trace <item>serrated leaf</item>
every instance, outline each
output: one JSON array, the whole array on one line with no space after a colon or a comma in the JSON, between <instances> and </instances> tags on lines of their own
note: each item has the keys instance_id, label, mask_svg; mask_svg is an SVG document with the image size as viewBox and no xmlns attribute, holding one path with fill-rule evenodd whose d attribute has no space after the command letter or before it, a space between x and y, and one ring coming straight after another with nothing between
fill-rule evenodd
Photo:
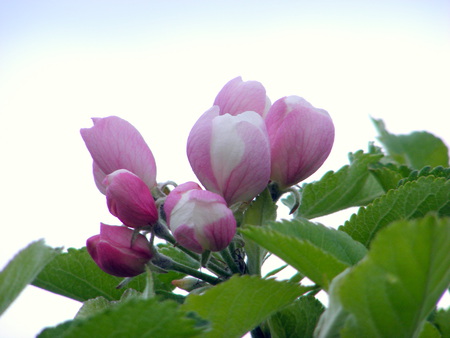
<instances>
[{"instance_id":1,"label":"serrated leaf","mask_svg":"<svg viewBox=\"0 0 450 338\"><path fill-rule=\"evenodd\" d=\"M441 166L433 168L429 166L427 166L419 170L415 170L411 172L408 176L399 181L398 185L402 185L408 182L414 181L421 177L428 176L433 176L436 178L440 177L444 178L449 181L450 177L450 168L445 168Z\"/></svg>"},{"instance_id":2,"label":"serrated leaf","mask_svg":"<svg viewBox=\"0 0 450 338\"><path fill-rule=\"evenodd\" d=\"M270 222L275 220L277 215L276 213L277 207L271 197L269 190L265 189L252 203L245 212L243 218L241 228L245 228L251 225L264 226ZM245 244L245 250L247 257L247 264L248 274L261 275L261 266L264 258L267 252L263 248L244 236Z\"/></svg>"},{"instance_id":3,"label":"serrated leaf","mask_svg":"<svg viewBox=\"0 0 450 338\"><path fill-rule=\"evenodd\" d=\"M103 297L98 297L86 301L76 314L75 318L79 319L82 318L87 318L101 312L110 307L114 305L109 301Z\"/></svg>"},{"instance_id":4,"label":"serrated leaf","mask_svg":"<svg viewBox=\"0 0 450 338\"><path fill-rule=\"evenodd\" d=\"M168 301L163 302L159 302L155 299L133 299L116 305L87 318L66 322L54 328L50 328L45 330L39 334L38 338L52 338L109 337L145 337L160 338L196 337L200 336L201 330L195 327L195 321L186 317L184 312L180 311L176 303Z\"/></svg>"},{"instance_id":5,"label":"serrated leaf","mask_svg":"<svg viewBox=\"0 0 450 338\"><path fill-rule=\"evenodd\" d=\"M364 154L361 150L351 155L353 158L351 165L346 165L336 172L331 171L327 173L318 181L303 185L302 193L302 200L296 215L302 217L310 219L328 214L354 206L364 205L375 198L381 195L384 191L380 185L374 180L369 171L369 166L379 161L383 155L379 154ZM287 204L290 209L293 205L293 197L283 198L283 203Z\"/></svg>"},{"instance_id":6,"label":"serrated leaf","mask_svg":"<svg viewBox=\"0 0 450 338\"><path fill-rule=\"evenodd\" d=\"M405 166L398 166L391 163L385 164L379 164L371 168L370 170L373 175L379 183L383 188L385 192L398 187L400 181L406 177L411 174L411 169Z\"/></svg>"},{"instance_id":7,"label":"serrated leaf","mask_svg":"<svg viewBox=\"0 0 450 338\"><path fill-rule=\"evenodd\" d=\"M34 280L34 279L45 266L59 254L60 249L54 249L45 245L44 240L38 240L40 241L33 242L19 252L7 265L0 273L0 316L7 308L13 302L26 286Z\"/></svg>"},{"instance_id":8,"label":"serrated leaf","mask_svg":"<svg viewBox=\"0 0 450 338\"><path fill-rule=\"evenodd\" d=\"M417 218L422 217L430 212L436 212L442 216L450 216L450 182L442 178L435 179L434 177L422 177L415 181L407 183L395 190L390 191L365 208L361 208L356 215L354 215L338 229L346 232L354 239L362 243L368 247L377 232L386 225L396 220Z\"/></svg>"},{"instance_id":9,"label":"serrated leaf","mask_svg":"<svg viewBox=\"0 0 450 338\"><path fill-rule=\"evenodd\" d=\"M64 253L55 258L37 277L33 282L34 285L54 293L62 295L83 302L89 299L102 296L108 300L118 300L126 289L125 288L119 289L116 288L123 278L116 277L103 272L95 263L87 252L86 248L79 249L69 248L67 253ZM145 276L143 274L134 278L127 286L141 292L145 289Z\"/></svg>"},{"instance_id":10,"label":"serrated leaf","mask_svg":"<svg viewBox=\"0 0 450 338\"><path fill-rule=\"evenodd\" d=\"M319 338L339 334L343 337L418 337L426 320L450 282L450 252L447 247L450 242L450 218L439 219L433 215L425 218L411 221L397 221L381 231L373 242L371 249L365 259L351 269L347 270L334 280L330 288L330 305L320 320L316 334Z\"/></svg>"},{"instance_id":11,"label":"serrated leaf","mask_svg":"<svg viewBox=\"0 0 450 338\"><path fill-rule=\"evenodd\" d=\"M318 284L327 289L331 280L349 266L354 264L360 260L366 254L366 249L359 243L350 238L347 234L327 227L304 220L296 220L277 223L265 228L251 227L239 230L260 245L282 259L303 274Z\"/></svg>"},{"instance_id":12,"label":"serrated leaf","mask_svg":"<svg viewBox=\"0 0 450 338\"><path fill-rule=\"evenodd\" d=\"M309 289L292 283L261 279L256 276L235 276L228 280L208 290L203 295L189 295L182 307L185 311L194 311L201 317L211 322L211 331L206 332L205 337L211 337L215 338L224 337L240 337L258 325L272 314L289 304Z\"/></svg>"},{"instance_id":13,"label":"serrated leaf","mask_svg":"<svg viewBox=\"0 0 450 338\"><path fill-rule=\"evenodd\" d=\"M269 327L270 327L271 337L276 338L285 338L290 337L294 338L299 337L305 337L303 338L313 337L313 333L320 316L325 309L321 302L312 296L303 296L298 299L292 304L280 311L270 317L268 321Z\"/></svg>"},{"instance_id":14,"label":"serrated leaf","mask_svg":"<svg viewBox=\"0 0 450 338\"><path fill-rule=\"evenodd\" d=\"M389 133L386 129L383 121L381 120L372 119L374 124L380 135L379 140L384 146L391 157L400 164L405 164L415 169L419 169L428 165L433 166L441 166L448 167L449 165L448 149L441 139L427 132L416 132L406 135L396 135Z\"/></svg>"},{"instance_id":15,"label":"serrated leaf","mask_svg":"<svg viewBox=\"0 0 450 338\"><path fill-rule=\"evenodd\" d=\"M350 265L354 265L366 255L367 249L360 243L354 240L347 234L332 228L327 227L319 223L311 222L305 219L298 219L290 221L284 220L270 225L269 229L274 230L288 236L297 238L303 240L307 240L319 248L331 254L341 261L347 263Z\"/></svg>"}]
</instances>

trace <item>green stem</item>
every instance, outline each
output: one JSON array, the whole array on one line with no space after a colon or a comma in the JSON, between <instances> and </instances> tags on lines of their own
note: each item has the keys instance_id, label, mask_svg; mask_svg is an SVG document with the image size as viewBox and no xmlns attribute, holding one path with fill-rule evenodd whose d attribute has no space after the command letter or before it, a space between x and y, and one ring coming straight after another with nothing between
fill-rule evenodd
<instances>
[{"instance_id":1,"label":"green stem","mask_svg":"<svg viewBox=\"0 0 450 338\"><path fill-rule=\"evenodd\" d=\"M241 274L241 272L239 268L231 254L229 250L229 248L223 249L220 253L222 257L227 264L230 269L233 273Z\"/></svg>"},{"instance_id":2,"label":"green stem","mask_svg":"<svg viewBox=\"0 0 450 338\"><path fill-rule=\"evenodd\" d=\"M220 279L219 279L215 277L204 273L197 270L184 265L177 262L173 261L170 267L167 268L170 270L176 271L187 274L200 279L213 285L215 285L221 282Z\"/></svg>"},{"instance_id":3,"label":"green stem","mask_svg":"<svg viewBox=\"0 0 450 338\"><path fill-rule=\"evenodd\" d=\"M226 277L230 277L232 274L221 267L215 263L214 263L210 260L206 266L207 270L208 269L219 276Z\"/></svg>"},{"instance_id":4,"label":"green stem","mask_svg":"<svg viewBox=\"0 0 450 338\"><path fill-rule=\"evenodd\" d=\"M148 266L146 266L146 284L145 288L143 292L143 298L145 299L149 299L154 297L155 295L154 287L153 274L151 270L150 270Z\"/></svg>"}]
</instances>

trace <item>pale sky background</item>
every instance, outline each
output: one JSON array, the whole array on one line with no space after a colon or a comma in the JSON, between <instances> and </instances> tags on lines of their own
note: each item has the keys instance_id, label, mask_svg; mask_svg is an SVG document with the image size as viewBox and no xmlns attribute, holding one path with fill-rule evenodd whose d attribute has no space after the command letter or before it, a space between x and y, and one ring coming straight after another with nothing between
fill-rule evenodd
<instances>
[{"instance_id":1,"label":"pale sky background","mask_svg":"<svg viewBox=\"0 0 450 338\"><path fill-rule=\"evenodd\" d=\"M26 1L0 0L0 156L2 235L0 239L0 269L19 250L35 239L44 238L49 245L81 248L87 238L98 233L100 221L117 225L116 219L109 214L104 197L96 189L91 172L91 159L79 134L79 128L91 126L90 118L117 115L129 121L138 128L153 151L158 167L158 181L173 180L179 183L196 179L190 169L185 152L187 135L197 118L211 106L216 95L226 82L237 76L262 82L272 102L285 95L298 95L331 114L336 128L335 146L327 162L309 181L319 178L325 171L338 169L347 162L347 152L366 148L369 141L375 140L376 132L368 116L383 118L392 133L407 133L414 130L427 130L439 136L449 145L450 81L450 2L434 0L354 1L173 1ZM44 326L52 326L74 317L81 304L29 286L0 320L0 337L34 337ZM329 226L338 226L350 215L346 212L321 221Z\"/></svg>"}]
</instances>

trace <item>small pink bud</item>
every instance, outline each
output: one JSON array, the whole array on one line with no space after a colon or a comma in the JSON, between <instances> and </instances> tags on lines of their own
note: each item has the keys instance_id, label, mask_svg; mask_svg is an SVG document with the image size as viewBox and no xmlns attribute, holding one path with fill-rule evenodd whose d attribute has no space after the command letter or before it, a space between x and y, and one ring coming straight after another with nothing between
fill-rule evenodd
<instances>
[{"instance_id":1,"label":"small pink bud","mask_svg":"<svg viewBox=\"0 0 450 338\"><path fill-rule=\"evenodd\" d=\"M133 234L133 230L120 226L111 226L101 223L101 227L100 234L89 238L86 245L88 252L99 267L105 272L112 275L120 277L133 277L145 271L145 265L152 257L152 255L147 238L139 233L132 242Z\"/></svg>"},{"instance_id":2,"label":"small pink bud","mask_svg":"<svg viewBox=\"0 0 450 338\"><path fill-rule=\"evenodd\" d=\"M261 116L251 110L234 116L229 114L219 115L219 106L213 106L200 117L191 130L187 143L187 155L192 168L197 177L206 189L219 194L231 205L237 202L251 200L267 186L270 176L270 147L265 124Z\"/></svg>"},{"instance_id":3,"label":"small pink bud","mask_svg":"<svg viewBox=\"0 0 450 338\"><path fill-rule=\"evenodd\" d=\"M220 110L220 115L230 114L231 115L237 115L246 111L254 111L263 117L269 108L270 106L270 101L266 95L266 91L262 84L256 81L248 81L244 82L241 77L236 77L228 82L222 89L217 96L213 104L219 106Z\"/></svg>"},{"instance_id":4,"label":"small pink bud","mask_svg":"<svg viewBox=\"0 0 450 338\"><path fill-rule=\"evenodd\" d=\"M302 98L297 96L290 96L279 99L273 104L268 113L265 120L270 141L271 147L271 179L279 184L282 189L296 184L313 174L324 162L331 151L334 140L334 126L331 118L325 110L316 108Z\"/></svg>"},{"instance_id":5,"label":"small pink bud","mask_svg":"<svg viewBox=\"0 0 450 338\"><path fill-rule=\"evenodd\" d=\"M125 226L136 228L154 224L158 219L158 213L155 202L148 187L139 177L125 169L121 169L115 171L107 176L103 183L106 187L106 195L108 207L111 213L122 221Z\"/></svg>"},{"instance_id":6,"label":"small pink bud","mask_svg":"<svg viewBox=\"0 0 450 338\"><path fill-rule=\"evenodd\" d=\"M104 194L106 190L103 183L105 176L119 169L125 169L132 172L142 179L151 190L156 184L156 164L152 152L137 129L128 122L116 116L112 116L104 118L93 118L94 126L90 128L84 128L80 130L81 135L93 159L93 170L95 182L99 190Z\"/></svg>"},{"instance_id":7,"label":"small pink bud","mask_svg":"<svg viewBox=\"0 0 450 338\"><path fill-rule=\"evenodd\" d=\"M193 182L188 182L178 186L170 193L165 202L164 207L169 227L178 243L188 249L201 254L205 250L216 251L220 251L226 248L234 237L236 230L236 223L232 211L228 208L224 199L219 195L209 191L202 190L200 186Z\"/></svg>"}]
</instances>

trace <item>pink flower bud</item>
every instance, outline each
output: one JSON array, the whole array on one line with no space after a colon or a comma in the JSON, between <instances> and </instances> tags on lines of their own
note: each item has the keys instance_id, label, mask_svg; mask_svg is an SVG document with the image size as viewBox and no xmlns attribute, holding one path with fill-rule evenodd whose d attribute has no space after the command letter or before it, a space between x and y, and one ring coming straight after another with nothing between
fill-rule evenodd
<instances>
[{"instance_id":1,"label":"pink flower bud","mask_svg":"<svg viewBox=\"0 0 450 338\"><path fill-rule=\"evenodd\" d=\"M168 225L178 243L186 248L201 254L205 250L216 251L220 251L226 248L234 237L236 230L236 222L232 212L227 206L225 201L221 196L209 191L202 190L200 186L193 182L188 182L178 186L170 193L165 202L164 207Z\"/></svg>"},{"instance_id":2,"label":"pink flower bud","mask_svg":"<svg viewBox=\"0 0 450 338\"><path fill-rule=\"evenodd\" d=\"M103 183L106 187L106 195L108 208L111 213L122 221L125 226L136 228L154 224L158 219L158 213L155 202L147 185L137 176L129 171L124 169L120 169L115 171L107 176Z\"/></svg>"},{"instance_id":3,"label":"pink flower bud","mask_svg":"<svg viewBox=\"0 0 450 338\"><path fill-rule=\"evenodd\" d=\"M262 84L256 81L248 81L244 82L240 76L231 80L224 86L215 99L214 104L220 107L220 115L230 114L231 115L237 115L246 111L254 111L263 117L269 108L270 106L270 101L266 95L266 91Z\"/></svg>"},{"instance_id":4,"label":"pink flower bud","mask_svg":"<svg viewBox=\"0 0 450 338\"><path fill-rule=\"evenodd\" d=\"M132 242L133 230L120 226L111 226L101 223L101 227L100 234L89 238L86 245L88 252L99 267L105 272L112 275L120 277L133 277L145 271L145 265L152 257L152 255L147 238L139 233Z\"/></svg>"},{"instance_id":5,"label":"pink flower bud","mask_svg":"<svg viewBox=\"0 0 450 338\"><path fill-rule=\"evenodd\" d=\"M325 110L316 108L302 98L297 96L290 96L279 99L275 102L269 111L265 120L270 141L271 147L271 179L279 184L282 189L293 185L305 179L315 172L324 162L330 153L334 140L334 126L331 118Z\"/></svg>"},{"instance_id":6,"label":"pink flower bud","mask_svg":"<svg viewBox=\"0 0 450 338\"><path fill-rule=\"evenodd\" d=\"M213 106L200 117L192 129L187 142L187 155L192 168L197 177L207 190L220 194L230 206L237 202L250 200L262 191L268 184L270 176L270 146L264 121L261 116L251 110L234 116L229 114L219 115L219 106Z\"/></svg>"},{"instance_id":7,"label":"pink flower bud","mask_svg":"<svg viewBox=\"0 0 450 338\"><path fill-rule=\"evenodd\" d=\"M81 135L93 159L93 166L94 178L97 186L100 191L105 194L106 189L103 183L105 176L119 169L125 169L132 172L142 179L151 190L156 184L156 164L152 152L137 129L128 122L116 116L111 116L104 118L93 118L94 126L90 128L85 128L80 130Z\"/></svg>"}]
</instances>

